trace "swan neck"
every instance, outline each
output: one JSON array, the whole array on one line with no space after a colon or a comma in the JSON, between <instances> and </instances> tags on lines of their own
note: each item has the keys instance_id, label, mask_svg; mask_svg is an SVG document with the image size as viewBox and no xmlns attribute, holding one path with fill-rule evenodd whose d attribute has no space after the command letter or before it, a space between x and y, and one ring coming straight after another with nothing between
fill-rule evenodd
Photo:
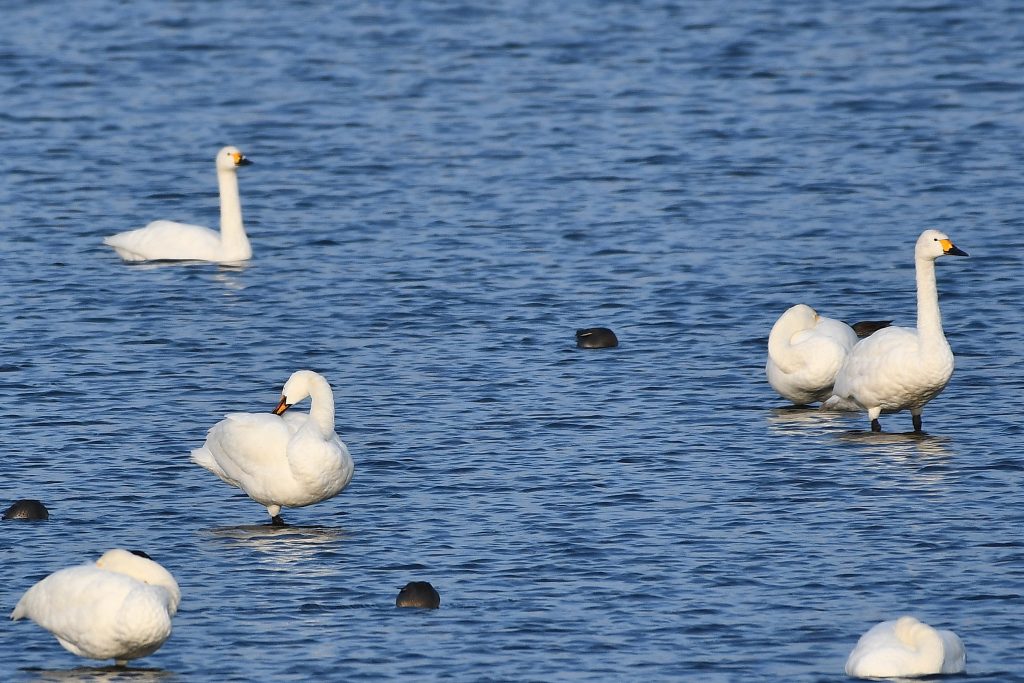
<instances>
[{"instance_id":1,"label":"swan neck","mask_svg":"<svg viewBox=\"0 0 1024 683\"><path fill-rule=\"evenodd\" d=\"M926 662L930 665L936 665L941 666L944 659L944 645L941 637L936 630L924 624L918 626L917 642L915 643L918 657L922 662Z\"/></svg>"},{"instance_id":2,"label":"swan neck","mask_svg":"<svg viewBox=\"0 0 1024 683\"><path fill-rule=\"evenodd\" d=\"M769 355L779 369L787 373L795 371L801 362L801 356L792 347L790 340L796 332L789 326L783 325L774 327L769 335L768 347Z\"/></svg>"},{"instance_id":3,"label":"swan neck","mask_svg":"<svg viewBox=\"0 0 1024 683\"><path fill-rule=\"evenodd\" d=\"M232 170L218 170L218 179L220 199L221 229L221 239L225 246L239 246L248 245L248 240L243 225L237 173Z\"/></svg>"},{"instance_id":4,"label":"swan neck","mask_svg":"<svg viewBox=\"0 0 1024 683\"><path fill-rule=\"evenodd\" d=\"M917 326L919 335L922 340L929 340L944 339L939 306L936 280L934 259L917 258L915 262L917 286Z\"/></svg>"},{"instance_id":5,"label":"swan neck","mask_svg":"<svg viewBox=\"0 0 1024 683\"><path fill-rule=\"evenodd\" d=\"M309 414L311 419L315 422L324 438L328 438L334 434L334 414L335 414L333 393L328 383L320 377L310 387L310 393L311 401Z\"/></svg>"}]
</instances>

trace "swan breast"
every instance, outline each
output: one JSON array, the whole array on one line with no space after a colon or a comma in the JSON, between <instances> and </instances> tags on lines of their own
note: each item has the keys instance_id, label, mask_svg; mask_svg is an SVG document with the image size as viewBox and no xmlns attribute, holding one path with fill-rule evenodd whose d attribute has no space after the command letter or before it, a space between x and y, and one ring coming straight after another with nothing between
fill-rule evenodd
<instances>
[{"instance_id":1,"label":"swan breast","mask_svg":"<svg viewBox=\"0 0 1024 683\"><path fill-rule=\"evenodd\" d=\"M954 367L954 357L947 342L923 348L916 330L900 327L888 327L877 332L860 342L854 347L836 378L834 393L842 398L853 398L864 406L878 406L885 410L898 410L923 406L943 390L952 375Z\"/></svg>"}]
</instances>

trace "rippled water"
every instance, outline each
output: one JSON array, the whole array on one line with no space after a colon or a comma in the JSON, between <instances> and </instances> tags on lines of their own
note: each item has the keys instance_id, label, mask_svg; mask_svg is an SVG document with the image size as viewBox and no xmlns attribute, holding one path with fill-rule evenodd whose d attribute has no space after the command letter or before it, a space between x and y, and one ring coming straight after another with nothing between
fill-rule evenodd
<instances>
[{"instance_id":1,"label":"rippled water","mask_svg":"<svg viewBox=\"0 0 1024 683\"><path fill-rule=\"evenodd\" d=\"M0 605L6 611L38 577L116 546L143 549L175 573L184 594L173 637L156 654L136 662L132 680L842 680L845 655L871 624L907 612L962 635L972 681L1024 681L1024 462L1021 458L1021 267L1024 8L1013 2L636 2L126 3L89 1L12 4L0 29L2 282L3 500L38 497L51 507L50 522L0 524L5 574ZM957 375L924 414L927 436L908 435L910 415L882 416L886 434L868 434L866 417L788 410L763 379L766 335L776 316L801 301L834 318L914 320L912 244L923 227L943 228L972 258L940 262L938 274L947 334L957 355ZM352 485L332 501L284 513L292 528L267 528L265 510L187 460L223 412L271 410L290 371L305 367L321 370L336 389L338 430L357 462ZM122 265L100 239L158 218L217 224L213 153L230 142L256 162L239 173L244 212L256 255L248 266ZM71 655L34 625L8 622L0 646L2 680L123 679ZM443 597L436 612L394 609L397 590L412 579L431 580ZM601 352L574 349L573 330L595 324L615 328L622 346Z\"/></svg>"}]
</instances>

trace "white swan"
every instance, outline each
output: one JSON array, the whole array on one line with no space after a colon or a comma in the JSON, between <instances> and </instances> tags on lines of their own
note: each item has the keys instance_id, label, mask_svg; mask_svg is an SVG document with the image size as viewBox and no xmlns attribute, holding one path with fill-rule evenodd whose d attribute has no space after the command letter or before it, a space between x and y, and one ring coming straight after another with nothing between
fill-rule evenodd
<instances>
[{"instance_id":1,"label":"white swan","mask_svg":"<svg viewBox=\"0 0 1024 683\"><path fill-rule=\"evenodd\" d=\"M284 386L280 401L272 413L232 413L210 429L204 446L191 452L192 461L215 474L227 483L243 490L249 497L266 506L274 525L284 525L280 515L280 507L302 507L328 499L340 493L351 480L354 464L347 448L334 431L334 400L330 386L322 376L309 370L301 370L292 374ZM307 397L311 397L310 414L285 413L286 409Z\"/></svg>"},{"instance_id":2,"label":"white swan","mask_svg":"<svg viewBox=\"0 0 1024 683\"><path fill-rule=\"evenodd\" d=\"M165 220L154 221L142 228L113 235L104 239L104 244L111 246L124 261L134 262L153 260L194 260L230 263L248 260L253 253L243 225L236 169L251 163L236 147L226 146L217 153L216 164L220 198L221 227L219 232L200 226Z\"/></svg>"},{"instance_id":3,"label":"white swan","mask_svg":"<svg viewBox=\"0 0 1024 683\"><path fill-rule=\"evenodd\" d=\"M881 330L854 346L836 377L832 396L823 404L823 408L867 410L872 431L882 431L878 418L882 412L895 412L910 409L915 432L922 432L922 408L946 387L954 368L954 357L942 329L935 275L935 260L944 255L968 256L965 252L956 247L945 234L936 230L925 230L917 240L915 250L918 313L916 328L890 327Z\"/></svg>"},{"instance_id":4,"label":"white swan","mask_svg":"<svg viewBox=\"0 0 1024 683\"><path fill-rule=\"evenodd\" d=\"M965 670L965 649L961 640L953 631L935 629L911 616L903 616L898 619L879 623L862 635L847 660L845 670L848 675L860 678L904 677L959 673Z\"/></svg>"},{"instance_id":5,"label":"white swan","mask_svg":"<svg viewBox=\"0 0 1024 683\"><path fill-rule=\"evenodd\" d=\"M890 321L867 321L855 323L853 327L843 322L821 316L812 308L804 304L797 304L786 310L773 325L768 342L768 358L765 369L769 384L780 395L798 405L803 405L827 399L831 396L835 376L849 352L858 341L858 336L866 336L887 325Z\"/></svg>"},{"instance_id":6,"label":"white swan","mask_svg":"<svg viewBox=\"0 0 1024 683\"><path fill-rule=\"evenodd\" d=\"M11 620L28 618L53 634L64 648L77 655L98 660L113 659L119 664L151 654L161 647L171 634L171 621L180 603L180 590L174 578L167 570L144 554L113 548L95 562L60 570L49 575L31 587L21 598L11 614Z\"/></svg>"}]
</instances>

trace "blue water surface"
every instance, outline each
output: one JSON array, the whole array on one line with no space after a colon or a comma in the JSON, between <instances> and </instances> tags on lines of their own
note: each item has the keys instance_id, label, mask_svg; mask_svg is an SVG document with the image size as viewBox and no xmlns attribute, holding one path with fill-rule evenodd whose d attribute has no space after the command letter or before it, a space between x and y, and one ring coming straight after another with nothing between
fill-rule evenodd
<instances>
[{"instance_id":1,"label":"blue water surface","mask_svg":"<svg viewBox=\"0 0 1024 683\"><path fill-rule=\"evenodd\" d=\"M7 5L0 28L0 209L2 501L38 497L51 508L49 522L0 524L0 609L9 611L32 582L61 567L92 560L111 546L143 549L176 575L184 595L171 640L127 674L73 656L34 624L6 622L0 642L0 680L455 680L844 681L844 658L871 624L909 613L963 637L970 681L1024 682L1024 462L1019 451L1024 383L1020 337L1024 108L1024 6L1010 1L770 2L392 0L353 3L52 0ZM763 379L767 333L778 314L801 301L834 318L915 321L912 243L928 227L940 228L972 256L938 263L944 329L957 356L957 374L923 415L927 436L912 436L909 414L882 417L885 434L870 434L865 416L788 410ZM303 367L323 372L335 390L338 431L357 463L353 482L337 499L283 513L291 528L269 529L265 510L188 460L224 412L272 410L288 374ZM255 257L244 267L192 264L123 265L101 239L159 218L217 225L214 155L223 144L237 144L255 163L239 171L242 203ZM443 597L439 611L395 610L396 593L409 580L431 580ZM622 344L609 350L576 350L575 328L610 325Z\"/></svg>"}]
</instances>

